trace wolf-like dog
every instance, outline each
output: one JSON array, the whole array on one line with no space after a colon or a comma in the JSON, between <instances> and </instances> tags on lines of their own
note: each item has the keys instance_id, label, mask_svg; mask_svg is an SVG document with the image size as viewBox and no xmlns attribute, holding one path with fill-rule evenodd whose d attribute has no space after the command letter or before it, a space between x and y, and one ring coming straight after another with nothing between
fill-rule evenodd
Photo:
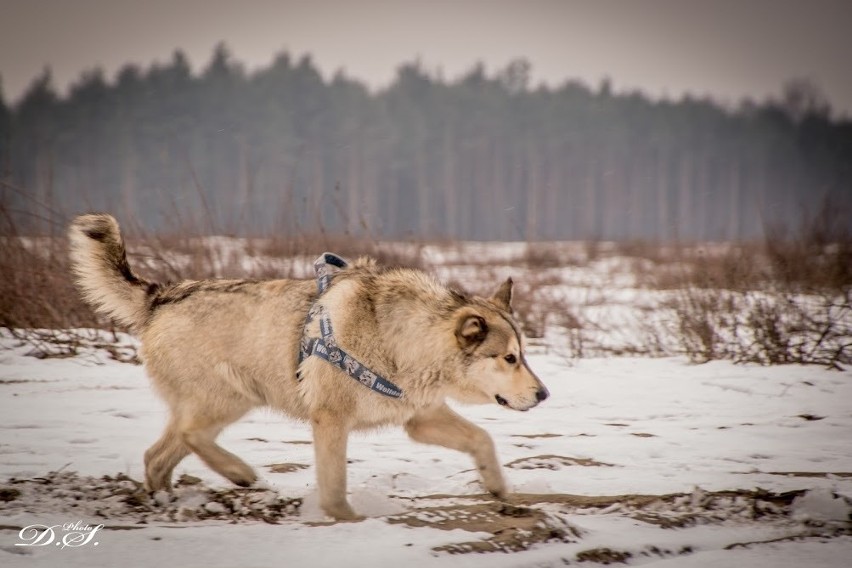
<instances>
[{"instance_id":1,"label":"wolf-like dog","mask_svg":"<svg viewBox=\"0 0 852 568\"><path fill-rule=\"evenodd\" d=\"M473 296L448 288L429 275L416 269L384 268L365 257L336 273L328 290L321 297L313 280L202 280L163 285L145 281L131 270L117 221L107 213L77 216L69 229L71 266L84 299L97 310L140 335L145 369L172 413L163 434L145 453L145 487L151 491L171 488L172 469L190 452L196 453L209 467L237 485L249 486L258 479L250 466L215 442L220 432L255 407L268 406L312 425L320 506L329 515L339 520L359 519L347 501L346 476L347 437L351 431L401 424L414 441L457 449L472 455L485 488L500 499L508 492L491 437L484 430L461 417L446 404L447 397L463 403L496 403L514 410L528 410L549 396L546 388L529 367L524 356L524 337L511 309L512 283L510 278L489 298ZM318 356L307 357L299 366L299 350L309 309L317 302L333 322L336 342L364 365L399 386L405 394L397 400L374 392ZM317 321L308 326L308 335L319 335Z\"/></svg>"}]
</instances>

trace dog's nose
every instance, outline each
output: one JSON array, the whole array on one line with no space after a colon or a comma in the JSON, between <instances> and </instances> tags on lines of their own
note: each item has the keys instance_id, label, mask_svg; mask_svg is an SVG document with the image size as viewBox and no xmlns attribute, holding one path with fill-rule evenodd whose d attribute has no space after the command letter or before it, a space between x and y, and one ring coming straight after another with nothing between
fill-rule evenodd
<instances>
[{"instance_id":1,"label":"dog's nose","mask_svg":"<svg viewBox=\"0 0 852 568\"><path fill-rule=\"evenodd\" d=\"M548 398L549 394L548 390L543 387L536 392L536 397L538 402L542 402Z\"/></svg>"}]
</instances>

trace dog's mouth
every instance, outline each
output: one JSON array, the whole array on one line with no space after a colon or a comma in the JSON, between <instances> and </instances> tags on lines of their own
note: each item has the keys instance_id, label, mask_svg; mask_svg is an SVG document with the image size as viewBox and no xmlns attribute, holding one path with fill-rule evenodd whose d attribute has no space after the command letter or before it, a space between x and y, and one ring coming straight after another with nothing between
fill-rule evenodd
<instances>
[{"instance_id":1,"label":"dog's mouth","mask_svg":"<svg viewBox=\"0 0 852 568\"><path fill-rule=\"evenodd\" d=\"M516 408L510 405L508 401L504 398L498 394L495 397L496 402L501 406L515 410L524 411L530 410L528 408Z\"/></svg>"}]
</instances>

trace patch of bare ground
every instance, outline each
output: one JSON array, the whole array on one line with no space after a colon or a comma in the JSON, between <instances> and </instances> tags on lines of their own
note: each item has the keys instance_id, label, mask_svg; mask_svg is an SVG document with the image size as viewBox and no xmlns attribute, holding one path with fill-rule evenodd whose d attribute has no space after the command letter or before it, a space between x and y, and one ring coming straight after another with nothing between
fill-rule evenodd
<instances>
[{"instance_id":1,"label":"patch of bare ground","mask_svg":"<svg viewBox=\"0 0 852 568\"><path fill-rule=\"evenodd\" d=\"M142 364L137 345L125 337L121 337L114 332L110 333L95 329L8 329L0 330L0 335L6 335L18 341L21 346L25 345L29 347L27 355L39 359L63 359L94 354L101 351L109 358L122 363Z\"/></svg>"},{"instance_id":2,"label":"patch of bare ground","mask_svg":"<svg viewBox=\"0 0 852 568\"><path fill-rule=\"evenodd\" d=\"M745 490L706 491L698 489L690 493L654 494L590 495L578 495L562 493L513 493L506 500L513 505L531 507L548 504L561 506L566 511L574 513L626 512L664 508L683 510L692 509L718 509L723 505L730 505L735 509L754 503L767 506L767 511L771 511L774 506L780 515L792 502L797 497L804 494L807 490L798 490L776 493L761 489ZM440 500L464 498L473 501L493 501L492 495L483 493L463 496L446 494L435 494L417 497L422 500Z\"/></svg>"},{"instance_id":3,"label":"patch of bare ground","mask_svg":"<svg viewBox=\"0 0 852 568\"><path fill-rule=\"evenodd\" d=\"M592 467L614 467L614 464L604 463L588 458L578 458L548 454L521 458L505 464L506 467L517 469L544 469L557 470L563 467L573 466Z\"/></svg>"},{"instance_id":4,"label":"patch of bare ground","mask_svg":"<svg viewBox=\"0 0 852 568\"><path fill-rule=\"evenodd\" d=\"M581 531L559 516L532 508L492 502L469 505L456 505L420 508L402 515L393 516L386 519L390 524L404 524L411 527L429 527L444 530L454 530L459 529L471 532L484 532L493 535L484 539L447 544L432 549L437 552L445 552L451 554L497 552L521 552L539 543L554 542L570 543L579 541Z\"/></svg>"},{"instance_id":5,"label":"patch of bare ground","mask_svg":"<svg viewBox=\"0 0 852 568\"><path fill-rule=\"evenodd\" d=\"M270 464L266 466L270 469L270 472L275 473L290 473L301 470L309 468L310 466L305 464L297 463L278 463L274 464Z\"/></svg>"},{"instance_id":6,"label":"patch of bare ground","mask_svg":"<svg viewBox=\"0 0 852 568\"><path fill-rule=\"evenodd\" d=\"M745 520L769 517L784 517L789 515L789 507L795 498L804 494L807 490L799 490L777 493L760 489L750 490L705 491L697 489L691 493L681 493L657 495L631 494L603 496L576 495L559 493L551 494L519 493L512 494L507 501L516 506L531 507L546 505L556 505L560 511L573 514L617 513L662 526L667 523L671 527L703 524L698 522L688 522L688 518L694 521L720 522L732 518ZM452 495L436 494L418 498L435 500L457 498ZM466 500L491 500L489 494L465 495ZM663 523L663 517L667 515L671 522ZM682 522L674 521L677 516L683 517Z\"/></svg>"},{"instance_id":7,"label":"patch of bare ground","mask_svg":"<svg viewBox=\"0 0 852 568\"><path fill-rule=\"evenodd\" d=\"M843 478L852 477L852 472L815 472L793 471L784 472L782 471L772 471L768 472L756 471L751 472L745 472L748 474L758 474L805 478L829 478L834 477Z\"/></svg>"},{"instance_id":8,"label":"patch of bare ground","mask_svg":"<svg viewBox=\"0 0 852 568\"><path fill-rule=\"evenodd\" d=\"M750 541L732 543L724 547L724 550L730 550L740 548L748 548L752 546L770 544L781 542L792 542L804 540L811 538L827 538L845 536L852 534L852 530L848 527L835 527L827 532L824 527L814 530L810 530L799 534L773 538L764 540Z\"/></svg>"},{"instance_id":9,"label":"patch of bare ground","mask_svg":"<svg viewBox=\"0 0 852 568\"><path fill-rule=\"evenodd\" d=\"M592 562L607 565L617 563L626 564L633 555L627 551L620 551L605 547L600 547L576 553L576 560L581 563L586 562Z\"/></svg>"},{"instance_id":10,"label":"patch of bare ground","mask_svg":"<svg viewBox=\"0 0 852 568\"><path fill-rule=\"evenodd\" d=\"M829 538L852 535L852 525L846 522L803 521L796 518L794 501L807 492L803 490L775 493L759 489L708 492L698 489L690 493L655 495L632 494L604 496L520 493L498 503L489 495L434 495L393 498L410 503L406 513L383 517L384 522L416 528L425 527L446 531L465 530L471 537L452 535L451 542L432 548L435 553L453 554L526 551L534 546L549 543L581 543L585 532L574 523L583 516L603 515L629 518L668 531L703 525L752 526L758 522L786 528L784 538ZM182 474L172 491L146 492L140 482L122 474L97 478L59 471L40 477L7 480L0 484L0 515L14 517L24 514L62 514L102 521L108 529L137 528L141 525L181 526L180 522L264 522L273 524L292 522L309 526L326 525L299 520L301 499L285 497L268 488L210 488L199 478ZM624 563L643 556L665 557L692 553L691 545L669 550L651 545L636 550L602 546L577 552L568 562ZM289 471L303 468L303 464L272 464ZM728 548L743 547L764 542L732 542ZM2 530L18 530L22 527L3 526Z\"/></svg>"},{"instance_id":11,"label":"patch of bare ground","mask_svg":"<svg viewBox=\"0 0 852 568\"><path fill-rule=\"evenodd\" d=\"M733 523L749 524L765 522L787 526L793 521L791 506L794 500L804 494L805 490L776 493L758 489L708 492L697 489L691 493L656 495L633 494L609 496L590 496L563 494L514 494L505 502L496 504L488 494L463 496L467 502L419 508L405 514L387 518L388 523L448 530L458 529L492 534L480 540L448 544L432 550L454 554L476 552L514 552L524 550L535 544L555 541L577 543L583 538L583 531L567 520L572 517L587 515L615 515L627 517L667 530L682 529L699 525L719 525ZM602 564L625 563L637 556L667 557L693 553L693 547L685 545L673 550L651 546L638 550L627 551L608 547L600 547L578 552L569 562L594 562ZM852 527L826 524L822 526L809 526L796 531L796 535L831 538L852 533ZM413 499L416 504L431 501L458 500L459 496L437 494ZM733 543L731 547L746 546L753 543Z\"/></svg>"},{"instance_id":12,"label":"patch of bare ground","mask_svg":"<svg viewBox=\"0 0 852 568\"><path fill-rule=\"evenodd\" d=\"M274 524L297 515L301 506L301 499L281 496L274 490L263 488L228 488L218 489L205 486L200 479L187 475L181 476L173 490L150 493L143 488L142 483L123 474L97 478L59 471L40 477L25 479L10 479L0 484L0 512L12 515L16 513L55 514L60 513L96 519L143 524L161 522L178 522L211 520L232 522L261 521Z\"/></svg>"},{"instance_id":13,"label":"patch of bare ground","mask_svg":"<svg viewBox=\"0 0 852 568\"><path fill-rule=\"evenodd\" d=\"M546 433L540 434L519 434L511 436L516 437L532 439L547 438L562 437L562 434Z\"/></svg>"},{"instance_id":14,"label":"patch of bare ground","mask_svg":"<svg viewBox=\"0 0 852 568\"><path fill-rule=\"evenodd\" d=\"M306 440L283 440L280 442L285 444L304 445L308 445L312 444L312 441ZM245 440L266 443L270 443L270 440L260 437L250 437Z\"/></svg>"}]
</instances>

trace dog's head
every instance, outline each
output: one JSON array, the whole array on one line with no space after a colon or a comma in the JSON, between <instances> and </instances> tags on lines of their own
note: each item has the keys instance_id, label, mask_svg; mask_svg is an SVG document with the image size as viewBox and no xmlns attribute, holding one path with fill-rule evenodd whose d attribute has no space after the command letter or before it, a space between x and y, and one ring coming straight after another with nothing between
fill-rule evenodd
<instances>
[{"instance_id":1,"label":"dog's head","mask_svg":"<svg viewBox=\"0 0 852 568\"><path fill-rule=\"evenodd\" d=\"M547 389L529 367L524 355L524 339L518 323L513 316L511 305L512 295L512 281L510 277L491 298L474 298L455 312L455 334L458 347L461 352L462 369L459 389L450 396L462 402L479 403L494 402L512 409L525 411L535 406L549 396Z\"/></svg>"}]
</instances>

